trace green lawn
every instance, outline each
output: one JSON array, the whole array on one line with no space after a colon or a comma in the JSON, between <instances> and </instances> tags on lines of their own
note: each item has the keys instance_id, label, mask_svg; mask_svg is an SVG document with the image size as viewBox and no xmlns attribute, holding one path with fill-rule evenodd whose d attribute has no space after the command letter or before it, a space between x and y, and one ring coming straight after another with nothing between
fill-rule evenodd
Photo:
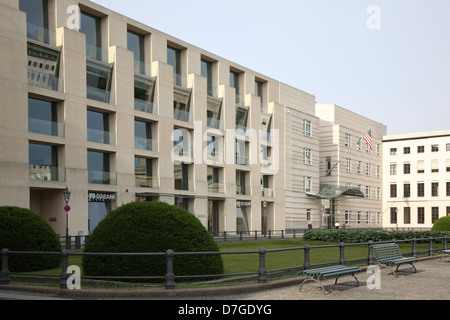
<instances>
[{"instance_id":1,"label":"green lawn","mask_svg":"<svg viewBox=\"0 0 450 320\"><path fill-rule=\"evenodd\" d=\"M257 251L261 248L269 250L304 247L307 243L311 246L332 245L332 243L299 239L286 239L284 240L265 240L251 241L229 242L219 242L218 244L221 252L238 251ZM222 254L224 264L225 274L252 273L258 272L259 266L259 253L246 253L244 254ZM266 270L268 271L286 268L296 268L304 265L304 249L277 252L266 252ZM339 247L327 247L325 248L312 248L310 254L310 260L311 264L315 264L331 262L338 262L340 258L340 252ZM367 258L368 252L368 245L351 245L345 247L345 259L350 260L362 258ZM82 267L82 256L69 256L69 265L76 265ZM61 274L61 268L37 272L37 274L50 274L57 275ZM401 252L408 253L412 251L411 243L400 244ZM417 251L428 250L428 244L417 244Z\"/></svg>"}]
</instances>

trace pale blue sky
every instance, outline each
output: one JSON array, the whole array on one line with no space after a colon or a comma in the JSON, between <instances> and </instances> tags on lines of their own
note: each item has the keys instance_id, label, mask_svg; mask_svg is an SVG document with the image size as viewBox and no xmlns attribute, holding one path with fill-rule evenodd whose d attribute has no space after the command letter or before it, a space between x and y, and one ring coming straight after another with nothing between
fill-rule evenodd
<instances>
[{"instance_id":1,"label":"pale blue sky","mask_svg":"<svg viewBox=\"0 0 450 320\"><path fill-rule=\"evenodd\" d=\"M315 95L318 103L334 103L377 121L388 125L388 134L396 134L450 129L450 0L229 0L225 1L209 0L166 0L162 1L134 0L93 0L97 3L168 34L270 77ZM381 11L381 30L368 30L367 21L371 15L366 12L370 5L377 5Z\"/></svg>"}]
</instances>

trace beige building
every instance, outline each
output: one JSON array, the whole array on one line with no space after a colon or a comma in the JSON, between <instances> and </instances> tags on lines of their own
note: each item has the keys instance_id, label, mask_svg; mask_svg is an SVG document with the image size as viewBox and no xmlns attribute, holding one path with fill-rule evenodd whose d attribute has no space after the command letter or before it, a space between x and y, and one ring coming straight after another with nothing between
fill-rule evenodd
<instances>
[{"instance_id":1,"label":"beige building","mask_svg":"<svg viewBox=\"0 0 450 320\"><path fill-rule=\"evenodd\" d=\"M262 230L282 230L307 227L308 221L319 222L322 213L319 201L306 194L319 192L319 119L315 114L315 97L187 43L86 0L0 0L0 52L2 59L0 66L0 166L0 204L29 208L43 217L60 234L66 233L63 192L67 187L71 192L69 222L70 235L89 234L111 209L132 201L162 201L184 207L197 216L211 233Z\"/></svg>"},{"instance_id":2,"label":"beige building","mask_svg":"<svg viewBox=\"0 0 450 320\"><path fill-rule=\"evenodd\" d=\"M430 229L436 220L443 216L450 215L450 131L441 131L417 133L413 134L391 135L383 137L383 151L385 155L383 165L385 172L383 197L384 205L383 225L385 228Z\"/></svg>"},{"instance_id":3,"label":"beige building","mask_svg":"<svg viewBox=\"0 0 450 320\"><path fill-rule=\"evenodd\" d=\"M336 222L347 227L356 228L382 228L382 179L383 175L382 164L382 138L386 133L386 126L369 119L336 105L330 104L316 104L316 115L320 120L320 179L321 189L319 194L312 196L322 199L322 206L324 210L323 221L323 227L333 227ZM372 148L364 139L363 135L370 132L372 140Z\"/></svg>"}]
</instances>

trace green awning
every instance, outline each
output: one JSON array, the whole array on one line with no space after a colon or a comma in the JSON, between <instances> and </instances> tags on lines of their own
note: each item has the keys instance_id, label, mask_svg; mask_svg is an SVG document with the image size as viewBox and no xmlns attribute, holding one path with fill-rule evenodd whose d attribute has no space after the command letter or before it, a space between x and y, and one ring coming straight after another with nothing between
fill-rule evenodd
<instances>
[{"instance_id":1,"label":"green awning","mask_svg":"<svg viewBox=\"0 0 450 320\"><path fill-rule=\"evenodd\" d=\"M333 199L338 198L341 196L351 196L364 198L365 197L361 190L357 188L347 187L343 187L327 185L322 185L321 184L319 193L315 194L309 193L307 193L308 196L320 199Z\"/></svg>"}]
</instances>

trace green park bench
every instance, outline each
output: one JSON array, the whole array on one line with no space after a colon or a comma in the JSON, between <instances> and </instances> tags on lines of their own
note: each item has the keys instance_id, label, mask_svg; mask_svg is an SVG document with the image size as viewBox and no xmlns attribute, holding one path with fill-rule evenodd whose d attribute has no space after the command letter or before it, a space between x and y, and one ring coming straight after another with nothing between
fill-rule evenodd
<instances>
[{"instance_id":1,"label":"green park bench","mask_svg":"<svg viewBox=\"0 0 450 320\"><path fill-rule=\"evenodd\" d=\"M335 266L325 267L313 269L303 270L297 273L298 276L306 276L305 280L302 283L299 290L301 291L304 284L309 281L315 281L319 283L325 293L326 291L324 287L321 282L321 279L325 279L331 277L336 277L335 284L336 286L338 279L342 276L349 275L353 276L357 283L357 286L359 286L359 282L354 273L358 273L362 271L362 269L358 267L348 267L341 265L337 265Z\"/></svg>"},{"instance_id":2,"label":"green park bench","mask_svg":"<svg viewBox=\"0 0 450 320\"><path fill-rule=\"evenodd\" d=\"M450 250L442 250L439 252L443 254L442 255L440 261L440 262L446 257L450 256Z\"/></svg>"},{"instance_id":3,"label":"green park bench","mask_svg":"<svg viewBox=\"0 0 450 320\"><path fill-rule=\"evenodd\" d=\"M410 264L414 269L417 274L417 270L412 262L418 262L418 259L414 257L404 257L401 253L398 245L393 243L386 244L371 246L371 248L379 264L388 268L393 272L396 277L398 277L397 272L400 266L404 264ZM395 272L391 267L397 266Z\"/></svg>"}]
</instances>

